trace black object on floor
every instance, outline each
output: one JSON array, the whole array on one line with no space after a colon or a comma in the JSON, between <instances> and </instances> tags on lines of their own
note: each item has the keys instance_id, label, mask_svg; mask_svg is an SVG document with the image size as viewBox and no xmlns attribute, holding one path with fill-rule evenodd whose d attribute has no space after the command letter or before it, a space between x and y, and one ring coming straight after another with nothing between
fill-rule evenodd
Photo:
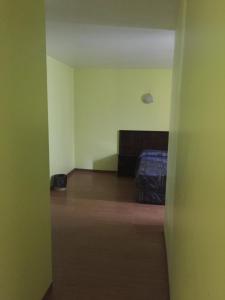
<instances>
[{"instance_id":1,"label":"black object on floor","mask_svg":"<svg viewBox=\"0 0 225 300\"><path fill-rule=\"evenodd\" d=\"M57 190L65 190L67 186L67 175L63 174L57 174L52 176L52 189Z\"/></svg>"}]
</instances>

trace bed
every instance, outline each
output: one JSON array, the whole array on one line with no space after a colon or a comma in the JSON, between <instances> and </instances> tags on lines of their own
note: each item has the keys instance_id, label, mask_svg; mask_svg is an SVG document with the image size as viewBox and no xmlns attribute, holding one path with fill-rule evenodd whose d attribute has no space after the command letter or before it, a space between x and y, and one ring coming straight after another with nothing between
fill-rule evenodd
<instances>
[{"instance_id":1,"label":"bed","mask_svg":"<svg viewBox=\"0 0 225 300\"><path fill-rule=\"evenodd\" d=\"M147 131L125 130L120 130L118 136L119 140L118 163L118 176L128 176L135 177L135 174L138 162L138 159L142 152L146 149L158 150L167 151L168 149L168 143L169 135L168 131Z\"/></svg>"},{"instance_id":2,"label":"bed","mask_svg":"<svg viewBox=\"0 0 225 300\"><path fill-rule=\"evenodd\" d=\"M138 190L138 202L142 203L155 204L161 205L165 204L166 179L167 171L167 151L159 150L154 150L148 149L150 150L145 150L139 155L138 162L136 172L136 183Z\"/></svg>"}]
</instances>

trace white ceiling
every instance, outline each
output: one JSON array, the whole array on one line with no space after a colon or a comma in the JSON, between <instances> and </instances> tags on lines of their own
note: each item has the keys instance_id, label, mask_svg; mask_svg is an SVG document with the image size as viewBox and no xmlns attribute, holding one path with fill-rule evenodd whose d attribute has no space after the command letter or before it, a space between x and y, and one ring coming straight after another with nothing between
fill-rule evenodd
<instances>
[{"instance_id":1,"label":"white ceiling","mask_svg":"<svg viewBox=\"0 0 225 300\"><path fill-rule=\"evenodd\" d=\"M177 9L177 0L87 0L46 0L47 16L47 51L49 55L58 59L65 63L75 67L105 67L128 68L167 68L172 66L172 62L174 45L174 30L176 21Z\"/></svg>"}]
</instances>

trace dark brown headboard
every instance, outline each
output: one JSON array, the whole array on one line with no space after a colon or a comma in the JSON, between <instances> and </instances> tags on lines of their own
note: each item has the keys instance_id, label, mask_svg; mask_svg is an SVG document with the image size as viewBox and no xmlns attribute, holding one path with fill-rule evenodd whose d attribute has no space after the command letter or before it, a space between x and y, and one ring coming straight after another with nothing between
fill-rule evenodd
<instances>
[{"instance_id":1,"label":"dark brown headboard","mask_svg":"<svg viewBox=\"0 0 225 300\"><path fill-rule=\"evenodd\" d=\"M168 140L169 132L167 131L142 131L124 130L120 130L119 133L119 154L122 155L132 155L136 156L140 155L141 152L146 149L163 150L168 150Z\"/></svg>"},{"instance_id":2,"label":"dark brown headboard","mask_svg":"<svg viewBox=\"0 0 225 300\"><path fill-rule=\"evenodd\" d=\"M119 130L119 145L118 168L118 176L135 176L135 171L137 166L138 158L142 151L147 149L158 150L163 150L168 151L168 143L169 131L143 131L123 130Z\"/></svg>"}]
</instances>

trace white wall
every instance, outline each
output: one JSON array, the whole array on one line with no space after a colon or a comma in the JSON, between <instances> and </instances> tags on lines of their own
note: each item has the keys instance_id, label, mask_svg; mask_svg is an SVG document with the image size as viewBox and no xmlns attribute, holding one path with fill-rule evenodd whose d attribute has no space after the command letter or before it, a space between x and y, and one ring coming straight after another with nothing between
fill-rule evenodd
<instances>
[{"instance_id":1,"label":"white wall","mask_svg":"<svg viewBox=\"0 0 225 300\"><path fill-rule=\"evenodd\" d=\"M47 57L47 71L48 93L48 107L49 129L49 143L50 165L50 175L61 173L67 173L73 169L75 163L74 157L75 153L74 148L74 80L74 69L50 57Z\"/></svg>"}]
</instances>

